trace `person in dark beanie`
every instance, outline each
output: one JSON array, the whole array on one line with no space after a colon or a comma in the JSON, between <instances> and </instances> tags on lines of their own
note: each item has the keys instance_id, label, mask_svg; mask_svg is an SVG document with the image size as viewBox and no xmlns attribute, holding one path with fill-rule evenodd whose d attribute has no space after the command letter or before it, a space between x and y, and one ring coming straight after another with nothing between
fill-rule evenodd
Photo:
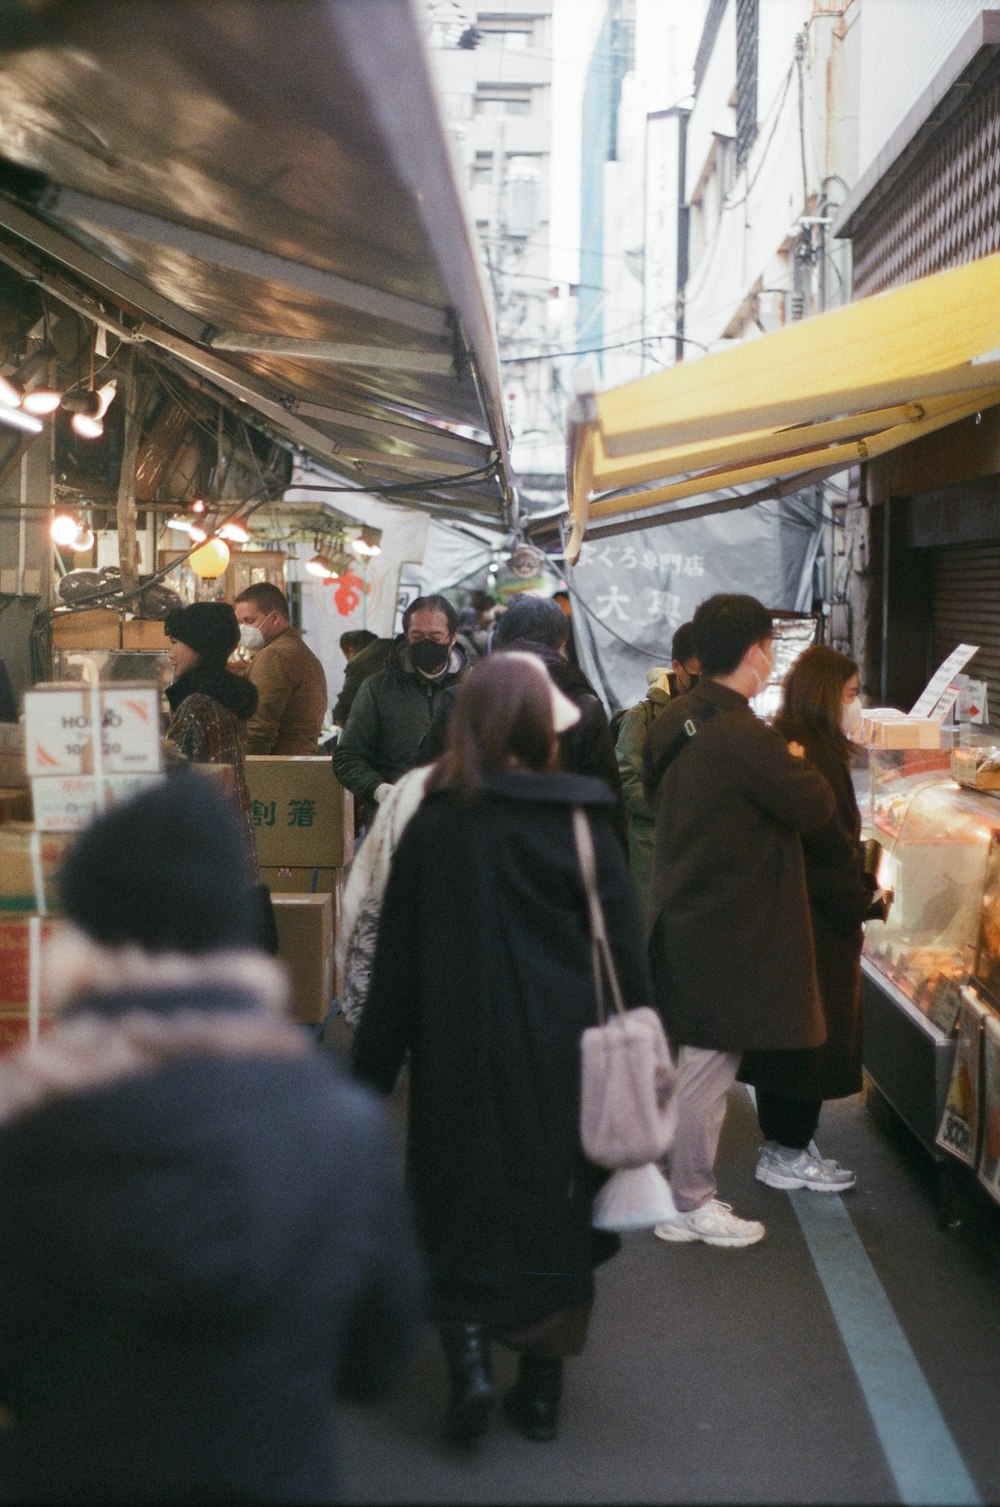
<instances>
[{"instance_id":1,"label":"person in dark beanie","mask_svg":"<svg viewBox=\"0 0 1000 1507\"><path fill-rule=\"evenodd\" d=\"M247 722L257 706L257 690L246 678L229 671L226 663L241 639L234 607L224 602L202 602L171 610L163 622L176 677L166 693L172 716L166 736L182 757L194 763L228 764L233 770L232 796L242 829L247 877L253 885L259 881L259 872L249 790L246 782L244 753Z\"/></svg>"},{"instance_id":2,"label":"person in dark beanie","mask_svg":"<svg viewBox=\"0 0 1000 1507\"><path fill-rule=\"evenodd\" d=\"M209 782L182 770L97 819L71 849L60 883L65 922L43 956L44 995L57 1020L40 1040L0 1059L0 1498L20 1502L331 1502L335 1493L333 1406L338 1396L364 1402L383 1391L405 1358L422 1303L422 1280L383 1108L287 1019L281 965L248 947L252 923L240 832L228 804Z\"/></svg>"}]
</instances>

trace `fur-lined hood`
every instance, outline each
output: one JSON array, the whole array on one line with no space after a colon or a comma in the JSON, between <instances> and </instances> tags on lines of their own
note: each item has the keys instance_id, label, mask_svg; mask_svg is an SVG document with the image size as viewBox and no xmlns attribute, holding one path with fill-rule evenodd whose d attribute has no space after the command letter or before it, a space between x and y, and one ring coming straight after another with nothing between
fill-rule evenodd
<instances>
[{"instance_id":1,"label":"fur-lined hood","mask_svg":"<svg viewBox=\"0 0 1000 1507\"><path fill-rule=\"evenodd\" d=\"M284 1017L284 976L271 960L257 953L151 958L137 951L105 949L73 937L48 959L50 997L63 1001L63 1015L40 1040L0 1060L0 1181L6 1206L27 1233L41 1272L51 1264L54 1281L66 1249L75 1251L73 1282L119 1312L176 1310L179 1323L194 1321L203 1307L235 1315L263 1302L276 1272L286 1272L308 1240L315 1214L312 1193L297 1179L297 1145L289 1143L285 1127L311 1103L319 1124L331 1090L332 1065L299 1026Z\"/></svg>"},{"instance_id":2,"label":"fur-lined hood","mask_svg":"<svg viewBox=\"0 0 1000 1507\"><path fill-rule=\"evenodd\" d=\"M122 1079L152 1073L178 1060L199 1057L295 1057L309 1050L308 1038L286 1017L287 985L282 969L269 958L253 951L192 956L173 954L153 956L135 947L113 949L102 946L68 925L47 946L43 966L43 996L50 1011L63 1016L54 1030L0 1060L0 1125L57 1097L104 1087Z\"/></svg>"}]
</instances>

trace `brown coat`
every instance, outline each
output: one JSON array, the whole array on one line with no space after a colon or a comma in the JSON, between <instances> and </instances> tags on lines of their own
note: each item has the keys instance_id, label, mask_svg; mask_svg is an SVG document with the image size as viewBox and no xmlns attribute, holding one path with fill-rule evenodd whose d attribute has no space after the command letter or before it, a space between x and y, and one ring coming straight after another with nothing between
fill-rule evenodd
<instances>
[{"instance_id":1,"label":"brown coat","mask_svg":"<svg viewBox=\"0 0 1000 1507\"><path fill-rule=\"evenodd\" d=\"M791 731L805 747L808 758L828 781L836 799L837 813L831 822L803 840L819 984L827 1025L827 1041L815 1050L748 1053L741 1066L740 1079L785 1098L816 1101L855 1094L862 1088L861 1055L861 924L872 904L874 882L864 875L859 839L860 818L849 770L833 745L802 730Z\"/></svg>"},{"instance_id":2,"label":"brown coat","mask_svg":"<svg viewBox=\"0 0 1000 1507\"><path fill-rule=\"evenodd\" d=\"M327 694L325 674L321 662L304 643L299 629L288 628L256 654L250 666L249 679L258 691L258 706L248 725L246 752L253 754L315 756L318 751L318 740L327 708Z\"/></svg>"},{"instance_id":3,"label":"brown coat","mask_svg":"<svg viewBox=\"0 0 1000 1507\"><path fill-rule=\"evenodd\" d=\"M657 1001L673 1043L727 1052L819 1046L826 1029L816 978L801 836L824 827L834 813L833 797L827 780L809 765L791 756L783 739L755 716L744 696L705 678L691 693L672 702L652 726L645 749L645 783L656 812L650 911L650 951ZM691 739L683 739L683 723L704 720Z\"/></svg>"}]
</instances>

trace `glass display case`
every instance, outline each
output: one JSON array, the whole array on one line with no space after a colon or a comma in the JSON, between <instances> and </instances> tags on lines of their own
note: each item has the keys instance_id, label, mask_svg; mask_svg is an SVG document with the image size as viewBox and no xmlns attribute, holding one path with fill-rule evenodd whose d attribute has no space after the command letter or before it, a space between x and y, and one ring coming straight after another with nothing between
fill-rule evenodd
<instances>
[{"instance_id":1,"label":"glass display case","mask_svg":"<svg viewBox=\"0 0 1000 1507\"><path fill-rule=\"evenodd\" d=\"M940 1163L944 1156L937 1139L955 1058L955 1029L961 1006L962 986L976 974L986 891L1000 890L994 880L1000 835L1000 794L962 786L951 776L951 756L948 750L887 750L869 754L869 829L883 847L878 870L879 882L895 893L887 921L867 923L862 963L864 994L864 1067L876 1087Z\"/></svg>"}]
</instances>

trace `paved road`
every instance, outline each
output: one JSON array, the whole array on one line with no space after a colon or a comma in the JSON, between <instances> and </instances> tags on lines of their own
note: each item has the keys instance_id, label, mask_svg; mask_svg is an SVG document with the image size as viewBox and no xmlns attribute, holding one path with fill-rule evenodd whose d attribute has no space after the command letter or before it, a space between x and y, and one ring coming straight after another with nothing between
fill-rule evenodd
<instances>
[{"instance_id":1,"label":"paved road","mask_svg":"<svg viewBox=\"0 0 1000 1507\"><path fill-rule=\"evenodd\" d=\"M749 1095L739 1086L733 1092L719 1162L720 1195L769 1227L766 1241L743 1251L667 1245L644 1233L626 1237L622 1254L601 1271L589 1349L568 1366L562 1426L554 1444L525 1442L502 1418L475 1452L460 1456L438 1443L446 1377L431 1334L399 1393L381 1411L345 1411L339 1423L343 1495L359 1503L631 1502L636 1503L990 1503L1000 1499L1000 1211L973 1190L958 1199L964 1223L946 1232L938 1228L931 1164L898 1123L870 1112L859 1098L826 1107L820 1148L858 1171L858 1189L841 1197L769 1190L752 1178L759 1135ZM514 1357L497 1351L500 1381L513 1380Z\"/></svg>"}]
</instances>

